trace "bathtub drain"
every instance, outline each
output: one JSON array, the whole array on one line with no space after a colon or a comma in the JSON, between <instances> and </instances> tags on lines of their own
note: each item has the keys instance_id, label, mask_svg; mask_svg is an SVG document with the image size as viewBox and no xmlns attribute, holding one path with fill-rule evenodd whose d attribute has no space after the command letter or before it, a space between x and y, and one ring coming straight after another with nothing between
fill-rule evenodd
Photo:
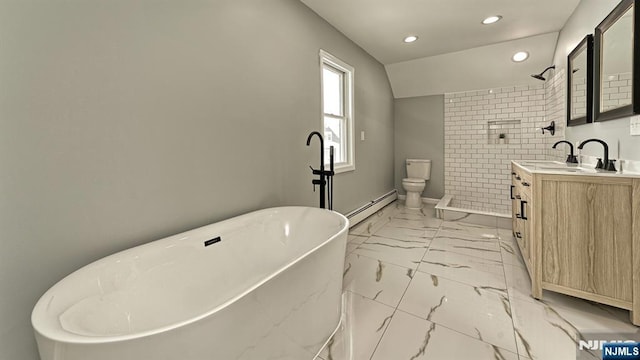
<instances>
[{"instance_id":1,"label":"bathtub drain","mask_svg":"<svg viewBox=\"0 0 640 360\"><path fill-rule=\"evenodd\" d=\"M221 241L221 237L219 236L212 239L207 240L204 242L204 246L206 247L219 242Z\"/></svg>"}]
</instances>

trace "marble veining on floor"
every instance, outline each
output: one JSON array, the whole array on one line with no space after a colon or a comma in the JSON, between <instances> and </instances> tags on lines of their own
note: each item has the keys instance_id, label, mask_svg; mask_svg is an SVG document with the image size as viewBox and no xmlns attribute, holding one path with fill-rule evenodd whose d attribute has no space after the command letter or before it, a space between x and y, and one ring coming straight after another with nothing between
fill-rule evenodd
<instances>
[{"instance_id":1,"label":"marble veining on floor","mask_svg":"<svg viewBox=\"0 0 640 360\"><path fill-rule=\"evenodd\" d=\"M578 351L578 341L593 333L619 334L626 336L640 333L629 321L627 311L545 291L542 302L530 297L530 280L510 231L493 226L467 224L461 221L443 221L436 218L434 206L426 206L420 211L407 210L397 201L350 230L344 273L344 298L345 314L340 328L319 356L318 360L402 360L437 359L538 360L601 359L600 352Z\"/></svg>"}]
</instances>

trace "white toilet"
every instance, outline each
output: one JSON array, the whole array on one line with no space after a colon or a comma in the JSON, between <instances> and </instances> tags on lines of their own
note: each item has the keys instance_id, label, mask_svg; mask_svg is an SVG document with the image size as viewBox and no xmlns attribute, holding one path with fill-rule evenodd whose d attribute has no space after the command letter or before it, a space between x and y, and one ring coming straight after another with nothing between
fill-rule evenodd
<instances>
[{"instance_id":1,"label":"white toilet","mask_svg":"<svg viewBox=\"0 0 640 360\"><path fill-rule=\"evenodd\" d=\"M421 196L426 184L426 180L430 180L431 160L421 159L406 159L406 169L408 177L403 179L402 182L403 187L406 192L406 208L411 209L420 209L422 206L422 201Z\"/></svg>"}]
</instances>

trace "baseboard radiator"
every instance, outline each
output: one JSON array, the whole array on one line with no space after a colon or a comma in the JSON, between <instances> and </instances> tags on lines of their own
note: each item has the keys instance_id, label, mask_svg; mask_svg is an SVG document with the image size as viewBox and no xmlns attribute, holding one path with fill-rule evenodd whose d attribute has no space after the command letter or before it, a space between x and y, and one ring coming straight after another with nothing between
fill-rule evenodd
<instances>
[{"instance_id":1,"label":"baseboard radiator","mask_svg":"<svg viewBox=\"0 0 640 360\"><path fill-rule=\"evenodd\" d=\"M399 198L395 189L387 193L344 215L349 219L351 228L368 217L374 214L381 209Z\"/></svg>"}]
</instances>

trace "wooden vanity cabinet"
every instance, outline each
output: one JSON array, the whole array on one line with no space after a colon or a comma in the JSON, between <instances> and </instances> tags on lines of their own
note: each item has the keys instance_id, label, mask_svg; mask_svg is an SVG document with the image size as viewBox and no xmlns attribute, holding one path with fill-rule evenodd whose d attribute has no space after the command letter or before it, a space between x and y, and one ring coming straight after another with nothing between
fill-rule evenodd
<instances>
[{"instance_id":1,"label":"wooden vanity cabinet","mask_svg":"<svg viewBox=\"0 0 640 360\"><path fill-rule=\"evenodd\" d=\"M566 175L530 172L512 162L512 195L514 235L532 281L532 297L541 299L543 289L578 297L630 310L633 324L640 325L640 179L620 176ZM521 213L524 208L524 219Z\"/></svg>"},{"instance_id":2,"label":"wooden vanity cabinet","mask_svg":"<svg viewBox=\"0 0 640 360\"><path fill-rule=\"evenodd\" d=\"M512 218L513 234L520 249L524 262L531 277L532 275L532 262L531 240L530 238L532 233L531 228L531 174L525 172L520 169L512 168L512 183L511 187L512 207Z\"/></svg>"}]
</instances>

